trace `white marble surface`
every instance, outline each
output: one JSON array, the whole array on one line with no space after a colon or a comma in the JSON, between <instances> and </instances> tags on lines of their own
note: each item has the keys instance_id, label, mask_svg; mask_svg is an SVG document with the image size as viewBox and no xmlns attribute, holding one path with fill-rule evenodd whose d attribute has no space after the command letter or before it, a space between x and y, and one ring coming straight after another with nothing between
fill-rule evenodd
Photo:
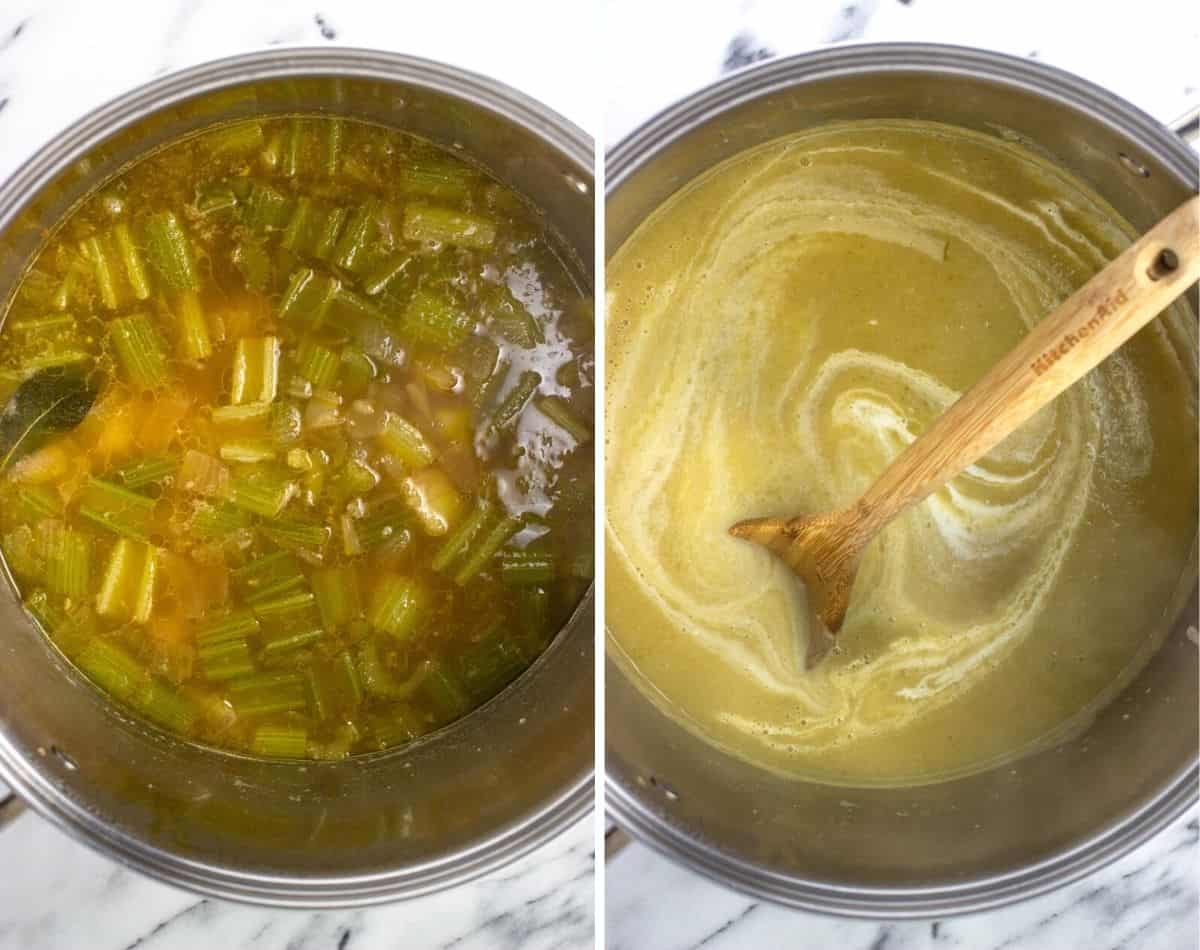
<instances>
[{"instance_id":1,"label":"white marble surface","mask_svg":"<svg viewBox=\"0 0 1200 950\"><path fill-rule=\"evenodd\" d=\"M453 2L409 4L347 0L307 3L273 0L1 0L0 5L0 179L6 176L62 127L120 92L170 70L267 45L343 44L397 50L448 62L494 76L546 103L595 134L598 98L588 74L591 54L586 45L569 46L556 40L565 26L561 5L545 0L522 0L519 12L498 13L494 4ZM593 946L594 860L590 818L520 862L492 876L433 898L358 912L303 913L271 911L206 900L148 880L96 855L28 811L0 831L0 950L95 950L203 948L275 948L347 950L454 948L458 950L584 948Z\"/></svg>"},{"instance_id":2,"label":"white marble surface","mask_svg":"<svg viewBox=\"0 0 1200 950\"><path fill-rule=\"evenodd\" d=\"M955 0L805 0L724 0L698 5L680 0L649 4L641 0L604 0L604 28L609 48L620 45L619 69L610 63L605 70L605 140L608 147L666 105L734 68L768 56L800 52L832 42L921 41L980 46L1022 56L1031 55L1105 85L1167 123L1200 101L1196 63L1200 45L1200 21L1192 0L1148 0L1138 5L1097 3L1092 0L1008 0L1004 3ZM752 900L678 867L642 845L632 844L608 862L606 881L606 946L612 950L733 950L786 946L792 950L941 950L1059 950L1076 947L1092 950L1192 950L1200 946L1198 866L1200 822L1195 808L1173 828L1107 869L1056 893L995 912L937 922L872 923L794 912Z\"/></svg>"}]
</instances>

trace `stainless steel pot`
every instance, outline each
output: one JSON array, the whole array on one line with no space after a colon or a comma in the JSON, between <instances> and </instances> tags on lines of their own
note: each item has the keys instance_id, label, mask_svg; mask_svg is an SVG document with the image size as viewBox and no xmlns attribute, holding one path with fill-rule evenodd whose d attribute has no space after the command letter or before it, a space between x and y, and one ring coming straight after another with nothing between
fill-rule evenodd
<instances>
[{"instance_id":1,"label":"stainless steel pot","mask_svg":"<svg viewBox=\"0 0 1200 950\"><path fill-rule=\"evenodd\" d=\"M1164 644L1140 675L1082 736L1045 753L959 780L906 789L850 789L786 780L722 753L663 715L610 658L606 673L607 803L614 820L644 841L696 870L750 894L802 908L854 916L899 918L971 912L1012 902L1068 883L1120 856L1172 821L1197 798L1197 593L1193 566L1173 603L1152 606L1175 620ZM908 117L951 123L1022 142L1077 173L1142 230L1189 197L1196 187L1197 157L1175 136L1138 110L1102 89L1045 65L980 51L928 45L890 44L833 49L777 61L733 75L664 111L619 143L606 158L607 252L611 255L650 212L687 181L737 152L798 129L837 119ZM1182 338L1190 342L1184 363L1195 366L1195 288ZM1178 514L1196 523L1196 508Z\"/></svg>"},{"instance_id":2,"label":"stainless steel pot","mask_svg":"<svg viewBox=\"0 0 1200 950\"><path fill-rule=\"evenodd\" d=\"M508 690L459 722L409 747L353 761L303 764L264 761L187 744L125 717L60 658L26 616L5 569L0 591L0 777L39 812L85 842L138 870L205 894L253 902L310 907L373 903L445 889L513 861L588 812L593 794L593 612L591 592L547 652ZM0 301L7 300L25 263L68 208L131 160L161 144L227 118L315 111L376 121L460 150L535 201L588 281L593 261L593 146L582 132L552 111L491 80L432 62L371 51L287 49L235 57L171 75L121 97L67 129L0 187Z\"/></svg>"}]
</instances>

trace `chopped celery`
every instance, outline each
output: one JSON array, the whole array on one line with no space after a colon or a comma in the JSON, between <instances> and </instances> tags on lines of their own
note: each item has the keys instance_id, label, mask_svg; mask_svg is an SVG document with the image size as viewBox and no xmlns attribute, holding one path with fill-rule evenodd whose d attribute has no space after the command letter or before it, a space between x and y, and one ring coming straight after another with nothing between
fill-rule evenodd
<instances>
[{"instance_id":1,"label":"chopped celery","mask_svg":"<svg viewBox=\"0 0 1200 950\"><path fill-rule=\"evenodd\" d=\"M496 343L484 336L472 335L466 338L459 349L459 357L462 363L466 380L466 393L477 406L484 401L490 388L489 383L495 378L500 362L500 351Z\"/></svg>"},{"instance_id":2,"label":"chopped celery","mask_svg":"<svg viewBox=\"0 0 1200 950\"><path fill-rule=\"evenodd\" d=\"M285 470L263 469L257 468L231 479L229 487L229 498L234 505L247 511L267 517L277 517L297 493L299 487Z\"/></svg>"},{"instance_id":3,"label":"chopped celery","mask_svg":"<svg viewBox=\"0 0 1200 950\"><path fill-rule=\"evenodd\" d=\"M312 257L322 260L329 259L348 213L346 209L328 207L307 197L301 197L297 203L282 239L282 245L296 255Z\"/></svg>"},{"instance_id":4,"label":"chopped celery","mask_svg":"<svg viewBox=\"0 0 1200 950\"><path fill-rule=\"evenodd\" d=\"M501 518L468 551L454 574L454 582L460 586L464 586L486 566L499 550L523 525L523 519L506 515Z\"/></svg>"},{"instance_id":5,"label":"chopped celery","mask_svg":"<svg viewBox=\"0 0 1200 950\"><path fill-rule=\"evenodd\" d=\"M248 529L251 523L249 514L227 502L220 502L215 504L205 504L197 505L191 518L190 529L194 535L202 539L215 540L223 540Z\"/></svg>"},{"instance_id":6,"label":"chopped celery","mask_svg":"<svg viewBox=\"0 0 1200 950\"><path fill-rule=\"evenodd\" d=\"M405 209L403 231L405 239L417 242L431 242L451 244L470 248L484 249L492 247L496 237L496 223L492 219L466 212L426 205L410 204Z\"/></svg>"},{"instance_id":7,"label":"chopped celery","mask_svg":"<svg viewBox=\"0 0 1200 950\"><path fill-rule=\"evenodd\" d=\"M39 538L45 563L45 579L47 588L51 593L71 598L81 598L87 594L90 586L91 562L91 543L89 538L58 521L43 521L39 527Z\"/></svg>"},{"instance_id":8,"label":"chopped celery","mask_svg":"<svg viewBox=\"0 0 1200 950\"><path fill-rule=\"evenodd\" d=\"M352 398L364 392L377 375L377 369L371 358L362 352L348 346L343 349L340 359L340 367L339 378L342 390L347 394L348 398Z\"/></svg>"},{"instance_id":9,"label":"chopped celery","mask_svg":"<svg viewBox=\"0 0 1200 950\"><path fill-rule=\"evenodd\" d=\"M541 383L541 375L534 371L528 370L521 373L516 384L504 398L493 414L491 424L493 431L497 431L513 422L520 414Z\"/></svg>"},{"instance_id":10,"label":"chopped celery","mask_svg":"<svg viewBox=\"0 0 1200 950\"><path fill-rule=\"evenodd\" d=\"M247 609L237 609L218 617L212 618L197 626L195 633L197 645L201 647L208 647L234 640L239 640L260 630L260 624L254 613Z\"/></svg>"},{"instance_id":11,"label":"chopped celery","mask_svg":"<svg viewBox=\"0 0 1200 950\"><path fill-rule=\"evenodd\" d=\"M367 273L362 282L363 292L370 296L376 296L388 290L393 284L401 279L411 268L414 259L412 255L407 253L399 253L386 259Z\"/></svg>"},{"instance_id":12,"label":"chopped celery","mask_svg":"<svg viewBox=\"0 0 1200 950\"><path fill-rule=\"evenodd\" d=\"M167 287L180 291L196 291L199 286L191 245L179 219L173 212L165 211L147 217L142 227L149 261Z\"/></svg>"},{"instance_id":13,"label":"chopped celery","mask_svg":"<svg viewBox=\"0 0 1200 950\"><path fill-rule=\"evenodd\" d=\"M106 692L126 702L130 701L148 679L148 673L126 650L109 640L94 638L79 653L74 659L84 673Z\"/></svg>"},{"instance_id":14,"label":"chopped celery","mask_svg":"<svg viewBox=\"0 0 1200 950\"><path fill-rule=\"evenodd\" d=\"M300 563L294 555L285 551L279 551L268 555L254 558L244 565L231 572L231 579L241 595L250 602L256 597L268 591L267 596L272 596L281 589L277 586L282 582L286 582L285 590L292 590L305 584L304 576Z\"/></svg>"},{"instance_id":15,"label":"chopped celery","mask_svg":"<svg viewBox=\"0 0 1200 950\"><path fill-rule=\"evenodd\" d=\"M121 537L110 554L105 574L96 602L97 613L107 618L144 624L149 620L153 605L158 556L157 549L146 543Z\"/></svg>"},{"instance_id":16,"label":"chopped celery","mask_svg":"<svg viewBox=\"0 0 1200 950\"><path fill-rule=\"evenodd\" d=\"M263 756L283 758L302 758L307 750L307 730L304 726L281 725L264 725L257 726L251 744L252 751Z\"/></svg>"},{"instance_id":17,"label":"chopped celery","mask_svg":"<svg viewBox=\"0 0 1200 950\"><path fill-rule=\"evenodd\" d=\"M262 421L268 419L272 410L272 402L256 401L239 405L219 406L212 409L212 420L219 425L237 425Z\"/></svg>"},{"instance_id":18,"label":"chopped celery","mask_svg":"<svg viewBox=\"0 0 1200 950\"><path fill-rule=\"evenodd\" d=\"M223 215L227 212L231 212L238 207L238 198L232 188L223 184L210 184L198 190L194 206L197 213L202 217L206 217L210 215Z\"/></svg>"},{"instance_id":19,"label":"chopped celery","mask_svg":"<svg viewBox=\"0 0 1200 950\"><path fill-rule=\"evenodd\" d=\"M324 321L334 298L340 287L340 282L333 278L317 272L310 268L302 268L291 275L288 286L279 304L279 316L286 320L298 320L309 324L314 327L320 326Z\"/></svg>"},{"instance_id":20,"label":"chopped celery","mask_svg":"<svg viewBox=\"0 0 1200 950\"><path fill-rule=\"evenodd\" d=\"M263 638L261 654L265 662L295 651L314 645L322 640L325 636L325 632L320 626L310 628L303 628L297 631L288 630Z\"/></svg>"},{"instance_id":21,"label":"chopped celery","mask_svg":"<svg viewBox=\"0 0 1200 950\"><path fill-rule=\"evenodd\" d=\"M367 619L373 628L386 632L398 639L404 639L413 635L425 619L430 600L430 592L418 579L394 574L384 574L376 583L367 614Z\"/></svg>"},{"instance_id":22,"label":"chopped celery","mask_svg":"<svg viewBox=\"0 0 1200 950\"><path fill-rule=\"evenodd\" d=\"M108 309L113 310L121 306L126 301L126 287L117 268L115 257L106 238L98 234L81 241L79 248L82 255L91 265L93 275L102 304Z\"/></svg>"},{"instance_id":23,"label":"chopped celery","mask_svg":"<svg viewBox=\"0 0 1200 950\"><path fill-rule=\"evenodd\" d=\"M428 466L402 480L400 488L403 500L416 517L426 534L433 537L444 536L462 515L463 500L449 477L438 466Z\"/></svg>"},{"instance_id":24,"label":"chopped celery","mask_svg":"<svg viewBox=\"0 0 1200 950\"><path fill-rule=\"evenodd\" d=\"M339 356L328 348L309 340L304 340L297 349L297 372L311 383L316 390L326 388L337 376Z\"/></svg>"},{"instance_id":25,"label":"chopped celery","mask_svg":"<svg viewBox=\"0 0 1200 950\"><path fill-rule=\"evenodd\" d=\"M152 678L145 682L130 700L132 705L148 719L172 732L186 734L191 730L199 717L199 711L193 702L173 688Z\"/></svg>"},{"instance_id":26,"label":"chopped celery","mask_svg":"<svg viewBox=\"0 0 1200 950\"><path fill-rule=\"evenodd\" d=\"M241 121L212 131L205 136L204 142L212 156L237 155L260 151L264 146L265 140L261 125L256 121Z\"/></svg>"},{"instance_id":27,"label":"chopped celery","mask_svg":"<svg viewBox=\"0 0 1200 950\"><path fill-rule=\"evenodd\" d=\"M177 466L177 462L169 458L157 457L145 457L125 465L115 473L115 478L121 482L126 488L135 489L148 485L161 483L174 474Z\"/></svg>"},{"instance_id":28,"label":"chopped celery","mask_svg":"<svg viewBox=\"0 0 1200 950\"><path fill-rule=\"evenodd\" d=\"M42 553L42 546L35 539L32 530L28 524L22 524L3 536L2 548L8 565L18 577L33 580L40 580L44 577L46 565Z\"/></svg>"},{"instance_id":29,"label":"chopped celery","mask_svg":"<svg viewBox=\"0 0 1200 950\"><path fill-rule=\"evenodd\" d=\"M303 415L300 409L290 402L276 402L271 405L269 417L269 428L272 441L278 446L283 446L296 442L301 438L303 430Z\"/></svg>"},{"instance_id":30,"label":"chopped celery","mask_svg":"<svg viewBox=\"0 0 1200 950\"><path fill-rule=\"evenodd\" d=\"M404 744L419 737L428 731L428 727L417 713L408 705L395 705L388 708L387 713L374 716L369 721L370 736L375 749L380 751Z\"/></svg>"},{"instance_id":31,"label":"chopped celery","mask_svg":"<svg viewBox=\"0 0 1200 950\"><path fill-rule=\"evenodd\" d=\"M322 172L329 177L335 176L339 170L344 132L344 122L340 119L327 119L320 123L325 135L319 157Z\"/></svg>"},{"instance_id":32,"label":"chopped celery","mask_svg":"<svg viewBox=\"0 0 1200 950\"><path fill-rule=\"evenodd\" d=\"M255 182L250 188L249 193L244 203L244 223L252 231L260 234L284 228L290 216L290 203L286 196L270 186Z\"/></svg>"},{"instance_id":33,"label":"chopped celery","mask_svg":"<svg viewBox=\"0 0 1200 950\"><path fill-rule=\"evenodd\" d=\"M261 525L260 529L265 536L277 544L286 547L319 548L325 544L330 534L330 528L323 523L292 518L279 518Z\"/></svg>"},{"instance_id":34,"label":"chopped celery","mask_svg":"<svg viewBox=\"0 0 1200 950\"><path fill-rule=\"evenodd\" d=\"M238 340L235 348L231 392L231 403L235 405L273 401L277 395L280 352L280 339L275 336L245 337Z\"/></svg>"},{"instance_id":35,"label":"chopped celery","mask_svg":"<svg viewBox=\"0 0 1200 950\"><path fill-rule=\"evenodd\" d=\"M379 240L379 229L378 218L381 212L381 207L378 201L372 199L355 209L350 215L334 252L334 262L343 269L355 274L360 274L368 265Z\"/></svg>"},{"instance_id":36,"label":"chopped celery","mask_svg":"<svg viewBox=\"0 0 1200 950\"><path fill-rule=\"evenodd\" d=\"M259 463L273 460L276 456L276 449L270 441L263 439L244 438L227 440L220 446L219 453L221 459L226 461L242 463Z\"/></svg>"},{"instance_id":37,"label":"chopped celery","mask_svg":"<svg viewBox=\"0 0 1200 950\"><path fill-rule=\"evenodd\" d=\"M154 499L129 490L106 480L91 478L79 492L79 515L125 538L144 540L148 538L155 505Z\"/></svg>"},{"instance_id":38,"label":"chopped celery","mask_svg":"<svg viewBox=\"0 0 1200 950\"><path fill-rule=\"evenodd\" d=\"M419 290L412 297L399 324L400 335L417 342L441 350L449 350L461 344L471 333L474 323L473 319L447 297L424 290Z\"/></svg>"},{"instance_id":39,"label":"chopped celery","mask_svg":"<svg viewBox=\"0 0 1200 950\"><path fill-rule=\"evenodd\" d=\"M555 561L550 555L531 551L503 551L500 556L500 565L501 579L507 587L521 587L549 583L556 577Z\"/></svg>"},{"instance_id":40,"label":"chopped celery","mask_svg":"<svg viewBox=\"0 0 1200 950\"><path fill-rule=\"evenodd\" d=\"M297 674L290 673L276 674L267 673L236 678L229 681L226 687L230 701L239 716L260 715L307 709L308 704L304 680Z\"/></svg>"},{"instance_id":41,"label":"chopped celery","mask_svg":"<svg viewBox=\"0 0 1200 950\"><path fill-rule=\"evenodd\" d=\"M206 318L196 293L188 291L180 294L176 300L175 307L179 336L178 351L181 358L188 361L195 361L205 359L212 355L213 349Z\"/></svg>"},{"instance_id":42,"label":"chopped celery","mask_svg":"<svg viewBox=\"0 0 1200 950\"><path fill-rule=\"evenodd\" d=\"M551 420L557 426L567 432L577 444L582 445L590 441L591 437L591 429L572 409L569 404L560 396L548 396L535 399L535 405L541 413Z\"/></svg>"},{"instance_id":43,"label":"chopped celery","mask_svg":"<svg viewBox=\"0 0 1200 950\"><path fill-rule=\"evenodd\" d=\"M209 643L203 643L198 646L197 654L204 677L211 682L222 682L253 673L255 668L249 645L244 637L237 637Z\"/></svg>"},{"instance_id":44,"label":"chopped celery","mask_svg":"<svg viewBox=\"0 0 1200 950\"><path fill-rule=\"evenodd\" d=\"M30 337L43 338L62 334L72 338L76 335L77 325L75 317L67 313L53 313L40 317L21 319L11 319L5 322L4 329L12 332L24 334Z\"/></svg>"},{"instance_id":45,"label":"chopped celery","mask_svg":"<svg viewBox=\"0 0 1200 950\"><path fill-rule=\"evenodd\" d=\"M492 289L490 296L495 299L489 308L489 325L502 337L509 342L524 349L530 349L544 342L544 335L536 320L520 301L516 299L506 285L502 284Z\"/></svg>"},{"instance_id":46,"label":"chopped celery","mask_svg":"<svg viewBox=\"0 0 1200 950\"><path fill-rule=\"evenodd\" d=\"M407 163L396 171L394 178L397 185L405 193L458 201L466 198L471 188L480 176L473 170L459 164L440 161L420 161Z\"/></svg>"},{"instance_id":47,"label":"chopped celery","mask_svg":"<svg viewBox=\"0 0 1200 950\"><path fill-rule=\"evenodd\" d=\"M411 698L420 687L430 668L430 664L426 662L420 663L405 679L399 679L387 668L381 655L379 645L375 639L371 638L362 643L358 650L357 659L357 672L363 688L367 694L378 699L394 700Z\"/></svg>"},{"instance_id":48,"label":"chopped celery","mask_svg":"<svg viewBox=\"0 0 1200 950\"><path fill-rule=\"evenodd\" d=\"M518 614L523 632L538 641L544 637L548 623L549 605L549 594L543 586L529 586L521 588L518 594Z\"/></svg>"},{"instance_id":49,"label":"chopped celery","mask_svg":"<svg viewBox=\"0 0 1200 950\"><path fill-rule=\"evenodd\" d=\"M274 619L300 611L306 610L314 605L315 599L313 594L309 591L296 591L268 600L257 600L253 602L253 609L260 620Z\"/></svg>"},{"instance_id":50,"label":"chopped celery","mask_svg":"<svg viewBox=\"0 0 1200 950\"><path fill-rule=\"evenodd\" d=\"M62 511L62 503L58 494L46 485L16 485L13 500L17 509L13 513L21 520L35 522L43 518L57 517Z\"/></svg>"},{"instance_id":51,"label":"chopped celery","mask_svg":"<svg viewBox=\"0 0 1200 950\"><path fill-rule=\"evenodd\" d=\"M166 374L166 368L162 343L149 318L142 313L110 320L108 327L108 337L119 365L127 381L136 386L152 388L162 382Z\"/></svg>"},{"instance_id":52,"label":"chopped celery","mask_svg":"<svg viewBox=\"0 0 1200 950\"><path fill-rule=\"evenodd\" d=\"M449 722L462 716L470 707L470 702L462 684L456 675L442 664L434 662L422 683L422 694L434 708L443 722Z\"/></svg>"},{"instance_id":53,"label":"chopped celery","mask_svg":"<svg viewBox=\"0 0 1200 950\"><path fill-rule=\"evenodd\" d=\"M399 501L389 498L373 501L366 515L357 526L357 538L363 550L369 550L381 544L408 538L406 509Z\"/></svg>"},{"instance_id":54,"label":"chopped celery","mask_svg":"<svg viewBox=\"0 0 1200 950\"><path fill-rule=\"evenodd\" d=\"M136 299L145 301L150 295L151 289L142 258L127 222L122 221L113 226L113 237L124 264L126 277Z\"/></svg>"},{"instance_id":55,"label":"chopped celery","mask_svg":"<svg viewBox=\"0 0 1200 950\"><path fill-rule=\"evenodd\" d=\"M434 555L431 565L435 571L444 572L465 557L468 551L479 543L495 521L493 516L495 507L487 498L481 495L477 498L470 514L446 540Z\"/></svg>"},{"instance_id":56,"label":"chopped celery","mask_svg":"<svg viewBox=\"0 0 1200 950\"><path fill-rule=\"evenodd\" d=\"M314 570L310 580L325 630L334 630L363 613L357 571L352 563Z\"/></svg>"},{"instance_id":57,"label":"chopped celery","mask_svg":"<svg viewBox=\"0 0 1200 950\"><path fill-rule=\"evenodd\" d=\"M421 468L431 464L435 458L434 450L423 434L416 426L397 414L389 412L385 418L382 430L376 438L382 449L397 458L411 469Z\"/></svg>"},{"instance_id":58,"label":"chopped celery","mask_svg":"<svg viewBox=\"0 0 1200 950\"><path fill-rule=\"evenodd\" d=\"M319 718L326 720L353 710L362 702L363 687L358 670L348 652L342 652L331 660L312 664L308 671L308 680L314 708Z\"/></svg>"}]
</instances>

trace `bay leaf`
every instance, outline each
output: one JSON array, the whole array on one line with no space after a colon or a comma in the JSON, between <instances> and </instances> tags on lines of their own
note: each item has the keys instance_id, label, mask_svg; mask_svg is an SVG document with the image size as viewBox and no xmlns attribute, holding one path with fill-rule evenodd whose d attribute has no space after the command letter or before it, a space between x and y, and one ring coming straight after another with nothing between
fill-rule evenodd
<instances>
[{"instance_id":1,"label":"bay leaf","mask_svg":"<svg viewBox=\"0 0 1200 950\"><path fill-rule=\"evenodd\" d=\"M77 427L90 410L99 393L100 386L91 380L92 374L73 367L51 367L38 372L23 381L10 398L0 416L0 474L22 457L43 445L51 436L69 431Z\"/></svg>"}]
</instances>

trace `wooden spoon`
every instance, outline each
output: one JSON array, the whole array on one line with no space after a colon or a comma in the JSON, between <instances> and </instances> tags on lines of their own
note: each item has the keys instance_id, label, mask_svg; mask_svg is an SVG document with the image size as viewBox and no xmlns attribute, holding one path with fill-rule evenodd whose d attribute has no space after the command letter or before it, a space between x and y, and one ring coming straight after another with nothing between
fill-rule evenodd
<instances>
[{"instance_id":1,"label":"wooden spoon","mask_svg":"<svg viewBox=\"0 0 1200 950\"><path fill-rule=\"evenodd\" d=\"M1200 277L1200 196L1195 196L1172 212L1053 311L898 457L855 504L845 510L790 518L753 518L731 526L730 534L763 545L781 557L805 583L811 611L827 628L810 637L808 666L826 654L843 622L862 553L878 531L908 507L921 501L985 454L1149 323Z\"/></svg>"}]
</instances>

